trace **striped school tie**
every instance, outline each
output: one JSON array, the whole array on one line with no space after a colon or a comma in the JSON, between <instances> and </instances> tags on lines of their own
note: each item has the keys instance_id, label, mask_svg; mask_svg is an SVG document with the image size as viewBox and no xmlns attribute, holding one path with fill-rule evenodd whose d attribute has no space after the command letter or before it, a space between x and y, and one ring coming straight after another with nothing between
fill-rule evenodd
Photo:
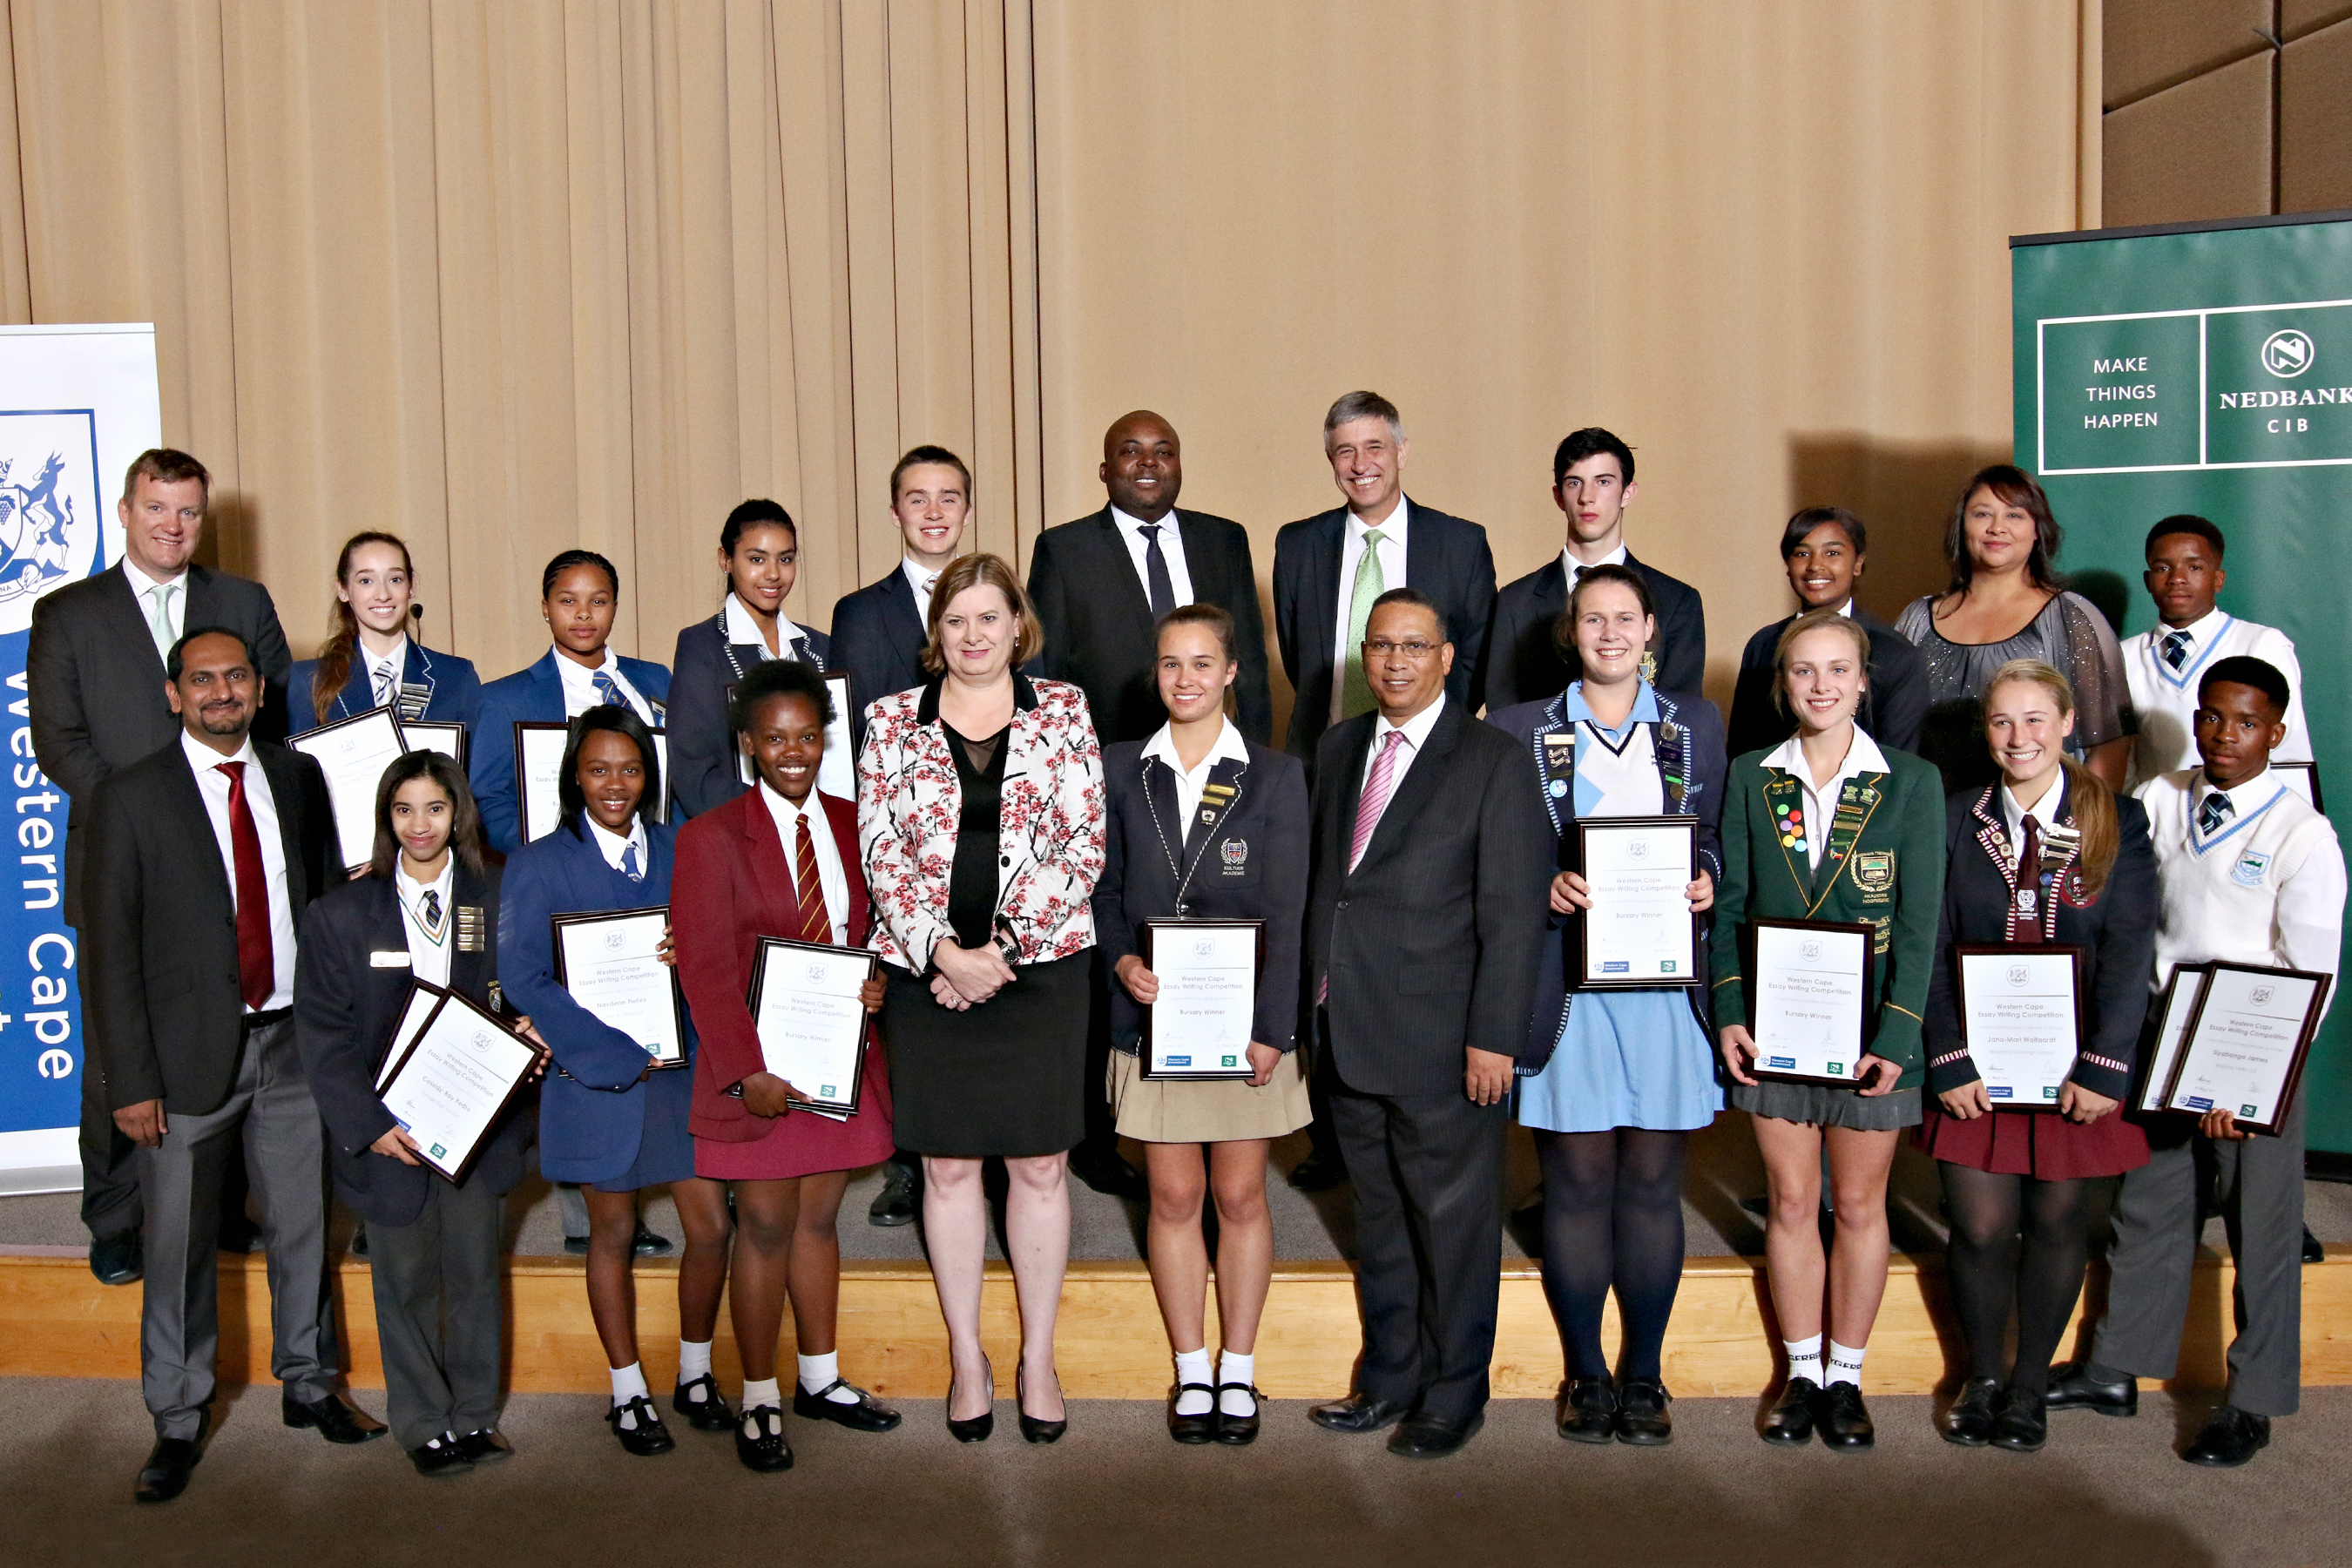
<instances>
[{"instance_id":1,"label":"striped school tie","mask_svg":"<svg viewBox=\"0 0 2352 1568\"><path fill-rule=\"evenodd\" d=\"M796 838L795 872L800 941L819 944L830 942L832 929L824 900L807 814L799 816Z\"/></svg>"}]
</instances>

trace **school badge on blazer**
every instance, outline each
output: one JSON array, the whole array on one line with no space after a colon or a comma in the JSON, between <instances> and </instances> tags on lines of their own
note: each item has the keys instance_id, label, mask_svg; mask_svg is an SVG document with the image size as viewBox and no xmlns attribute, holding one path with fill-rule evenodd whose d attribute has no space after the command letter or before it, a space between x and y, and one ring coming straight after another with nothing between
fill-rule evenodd
<instances>
[{"instance_id":1,"label":"school badge on blazer","mask_svg":"<svg viewBox=\"0 0 2352 1568\"><path fill-rule=\"evenodd\" d=\"M1224 875L1238 877L1245 873L1249 849L1245 841L1238 839L1227 839L1220 846L1220 857L1223 863Z\"/></svg>"},{"instance_id":2,"label":"school badge on blazer","mask_svg":"<svg viewBox=\"0 0 2352 1568\"><path fill-rule=\"evenodd\" d=\"M1850 859L1850 877L1867 901L1881 901L1891 896L1895 881L1895 852L1888 850L1857 852Z\"/></svg>"}]
</instances>

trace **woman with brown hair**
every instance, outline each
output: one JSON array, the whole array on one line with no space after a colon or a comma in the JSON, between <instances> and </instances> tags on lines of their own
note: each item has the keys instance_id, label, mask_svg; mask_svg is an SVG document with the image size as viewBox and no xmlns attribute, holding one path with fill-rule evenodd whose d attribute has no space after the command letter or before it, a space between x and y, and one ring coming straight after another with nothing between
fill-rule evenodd
<instances>
[{"instance_id":1,"label":"woman with brown hair","mask_svg":"<svg viewBox=\"0 0 2352 1568\"><path fill-rule=\"evenodd\" d=\"M1948 521L1943 547L1951 576L1944 594L1916 599L1896 616L1895 628L1918 647L1927 661L1929 705L1918 752L1941 771L1947 791L1980 788L1992 781L1982 727L1981 695L1993 673L2015 659L2037 659L2059 670L2074 692L2079 720L2065 748L2115 791L2123 788L2135 728L2121 648L2110 625L2092 603L2063 587L2053 568L2063 537L2042 487L2026 471L2004 463L1981 469L1966 484Z\"/></svg>"},{"instance_id":2,"label":"woman with brown hair","mask_svg":"<svg viewBox=\"0 0 2352 1568\"><path fill-rule=\"evenodd\" d=\"M481 683L472 661L451 654L430 652L410 636L411 622L421 618L423 607L414 603L414 568L404 542L390 533L370 531L354 534L343 546L338 562L331 634L316 658L295 663L289 676L290 729L295 735L390 704L403 720L462 722L471 728L478 716Z\"/></svg>"},{"instance_id":3,"label":"woman with brown hair","mask_svg":"<svg viewBox=\"0 0 2352 1568\"><path fill-rule=\"evenodd\" d=\"M1949 1280L1969 1354L1969 1377L1943 1425L1947 1441L2032 1452L2044 1445L2049 1369L2081 1289L2090 1232L2120 1175L2150 1159L2141 1129L2116 1113L2133 1076L2154 956L2158 872L2144 807L2063 753L2077 716L2066 678L2045 662L2018 659L2000 668L1984 688L1985 729L1999 783L1950 796L1947 811L1947 871L1938 943L1925 1023L1931 1093L1917 1142L1937 1160L1950 1215ZM2082 946L2090 957L2078 976L2084 1044L2053 1106L1996 1103L1970 1056L1961 1027L1953 949L1959 945ZM2004 1382L2003 1357L2013 1300L2018 1344Z\"/></svg>"},{"instance_id":4,"label":"woman with brown hair","mask_svg":"<svg viewBox=\"0 0 2352 1568\"><path fill-rule=\"evenodd\" d=\"M989 1216L981 1170L987 1157L1003 1156L1010 1183L1005 1234L1023 1316L1023 1346L1016 1384L1022 1435L1034 1443L1057 1440L1066 1425L1052 1342L1069 1240L1066 1153L1083 1136L1086 1041L1095 929L1090 896L1105 864L1105 794L1099 751L1084 697L1076 686L1020 674L1044 640L1032 605L1007 563L984 552L961 558L940 574L930 597L924 686L883 698L869 708L859 763L858 826L875 924L870 944L884 959L889 987L883 1016L898 1143L924 1156L923 1213L933 1275L950 1335L953 1378L945 1413L959 1441L982 1441L992 1429L992 1375L980 1342L982 1273Z\"/></svg>"}]
</instances>

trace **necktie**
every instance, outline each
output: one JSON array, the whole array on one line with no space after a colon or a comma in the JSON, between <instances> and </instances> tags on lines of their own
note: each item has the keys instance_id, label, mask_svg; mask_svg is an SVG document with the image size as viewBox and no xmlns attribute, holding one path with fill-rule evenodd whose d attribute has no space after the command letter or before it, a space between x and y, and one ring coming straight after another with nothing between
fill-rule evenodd
<instances>
[{"instance_id":1,"label":"necktie","mask_svg":"<svg viewBox=\"0 0 2352 1568\"><path fill-rule=\"evenodd\" d=\"M2016 905L2021 914L2030 917L2036 911L2039 889L2041 849L2038 820L2030 813L2022 818L2021 852L2016 873Z\"/></svg>"},{"instance_id":2,"label":"necktie","mask_svg":"<svg viewBox=\"0 0 2352 1568\"><path fill-rule=\"evenodd\" d=\"M1165 616L1175 607L1172 580L1160 540L1161 524L1145 524L1139 530L1146 541L1146 562L1148 594L1151 614L1155 620Z\"/></svg>"},{"instance_id":3,"label":"necktie","mask_svg":"<svg viewBox=\"0 0 2352 1568\"><path fill-rule=\"evenodd\" d=\"M796 838L795 868L799 928L799 940L818 944L831 942L831 924L826 909L807 814L799 816Z\"/></svg>"},{"instance_id":4,"label":"necktie","mask_svg":"<svg viewBox=\"0 0 2352 1568\"><path fill-rule=\"evenodd\" d=\"M642 881L644 875L636 843L632 839L625 847L621 869L634 883Z\"/></svg>"},{"instance_id":5,"label":"necktie","mask_svg":"<svg viewBox=\"0 0 2352 1568\"><path fill-rule=\"evenodd\" d=\"M1351 843L1349 871L1359 864L1392 792L1396 764L1404 737L1402 731L1391 728L1386 732L1381 751L1375 756L1360 794ZM1318 1005L1328 1002L1329 988L1328 973L1318 988Z\"/></svg>"},{"instance_id":6,"label":"necktie","mask_svg":"<svg viewBox=\"0 0 2352 1568\"><path fill-rule=\"evenodd\" d=\"M177 589L177 584L156 584L147 591L152 605L150 617L151 630L160 654L168 659L169 649L177 637L173 626L171 611L172 599Z\"/></svg>"},{"instance_id":7,"label":"necktie","mask_svg":"<svg viewBox=\"0 0 2352 1568\"><path fill-rule=\"evenodd\" d=\"M425 928L428 935L437 935L442 921L442 908L437 889L428 889L424 891L422 901L425 917Z\"/></svg>"},{"instance_id":8,"label":"necktie","mask_svg":"<svg viewBox=\"0 0 2352 1568\"><path fill-rule=\"evenodd\" d=\"M2234 805L2230 796L2218 791L2209 795L2200 808L2198 821L2200 832L2209 837L2220 830L2234 811Z\"/></svg>"},{"instance_id":9,"label":"necktie","mask_svg":"<svg viewBox=\"0 0 2352 1568\"><path fill-rule=\"evenodd\" d=\"M610 673L600 669L594 673L593 683L598 695L605 703L629 710L635 710Z\"/></svg>"},{"instance_id":10,"label":"necktie","mask_svg":"<svg viewBox=\"0 0 2352 1568\"><path fill-rule=\"evenodd\" d=\"M1343 683L1342 718L1353 717L1376 707L1365 673L1362 647L1371 605L1386 589L1378 547L1385 536L1380 529L1366 531L1362 553L1352 584Z\"/></svg>"},{"instance_id":11,"label":"necktie","mask_svg":"<svg viewBox=\"0 0 2352 1568\"><path fill-rule=\"evenodd\" d=\"M247 1007L258 1011L264 1007L275 991L274 959L267 881L257 832L246 793L244 763L217 763L217 770L228 777L230 833L234 866L240 994Z\"/></svg>"},{"instance_id":12,"label":"necktie","mask_svg":"<svg viewBox=\"0 0 2352 1568\"><path fill-rule=\"evenodd\" d=\"M2177 671L2184 668L2187 661L2189 646L2191 640L2190 634L2184 630L2175 630L2166 635L2162 643L2162 657L2168 667Z\"/></svg>"},{"instance_id":13,"label":"necktie","mask_svg":"<svg viewBox=\"0 0 2352 1568\"><path fill-rule=\"evenodd\" d=\"M390 702L395 685L394 673L390 661L375 665L373 671L373 705L380 708Z\"/></svg>"}]
</instances>

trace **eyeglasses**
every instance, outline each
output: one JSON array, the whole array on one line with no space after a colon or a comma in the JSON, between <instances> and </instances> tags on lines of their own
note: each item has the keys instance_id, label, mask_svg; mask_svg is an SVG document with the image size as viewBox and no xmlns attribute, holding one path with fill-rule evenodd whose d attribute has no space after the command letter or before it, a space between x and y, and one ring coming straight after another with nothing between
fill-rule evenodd
<instances>
[{"instance_id":1,"label":"eyeglasses","mask_svg":"<svg viewBox=\"0 0 2352 1568\"><path fill-rule=\"evenodd\" d=\"M1384 658L1392 653L1401 654L1410 661L1418 662L1428 658L1440 646L1423 640L1394 642L1382 639L1366 641L1362 646L1368 658Z\"/></svg>"}]
</instances>

